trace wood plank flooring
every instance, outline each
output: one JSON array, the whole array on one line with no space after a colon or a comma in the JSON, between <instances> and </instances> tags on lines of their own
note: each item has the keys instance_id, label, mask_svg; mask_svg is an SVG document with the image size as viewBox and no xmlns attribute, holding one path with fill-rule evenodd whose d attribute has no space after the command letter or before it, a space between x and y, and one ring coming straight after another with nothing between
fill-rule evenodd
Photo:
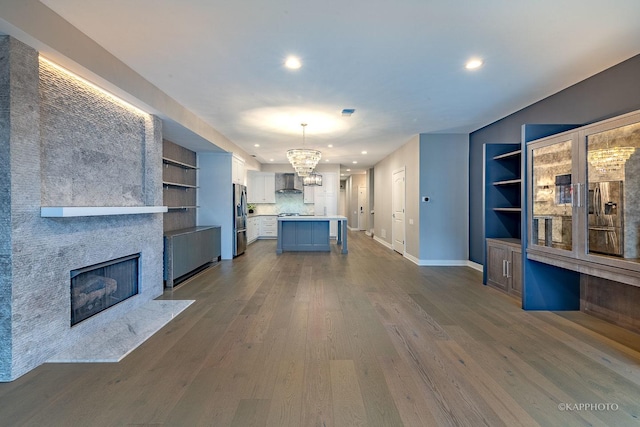
<instances>
[{"instance_id":1,"label":"wood plank flooring","mask_svg":"<svg viewBox=\"0 0 640 427\"><path fill-rule=\"evenodd\" d=\"M349 255L341 255L335 245L330 253L275 253L275 241L257 241L238 259L223 262L163 295L164 299L196 299L195 303L118 364L46 364L11 383L0 384L0 426L456 426L640 426L640 336L581 313L524 312L512 298L481 284L481 273L466 267L419 267L360 233L349 232Z\"/></svg>"}]
</instances>

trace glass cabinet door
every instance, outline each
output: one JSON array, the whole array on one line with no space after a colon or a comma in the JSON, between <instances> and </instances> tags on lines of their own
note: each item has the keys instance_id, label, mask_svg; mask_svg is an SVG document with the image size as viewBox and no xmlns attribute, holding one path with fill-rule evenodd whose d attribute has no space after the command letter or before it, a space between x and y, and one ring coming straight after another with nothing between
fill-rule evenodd
<instances>
[{"instance_id":1,"label":"glass cabinet door","mask_svg":"<svg viewBox=\"0 0 640 427\"><path fill-rule=\"evenodd\" d=\"M529 207L529 247L553 251L572 251L574 240L573 230L574 218L573 203L577 200L573 189L579 190L573 171L573 156L575 149L573 135L563 138L552 138L532 144L529 149L530 168Z\"/></svg>"},{"instance_id":2,"label":"glass cabinet door","mask_svg":"<svg viewBox=\"0 0 640 427\"><path fill-rule=\"evenodd\" d=\"M640 263L640 149L640 123L633 123L591 133L586 135L586 191L587 223L585 241L587 254Z\"/></svg>"}]
</instances>

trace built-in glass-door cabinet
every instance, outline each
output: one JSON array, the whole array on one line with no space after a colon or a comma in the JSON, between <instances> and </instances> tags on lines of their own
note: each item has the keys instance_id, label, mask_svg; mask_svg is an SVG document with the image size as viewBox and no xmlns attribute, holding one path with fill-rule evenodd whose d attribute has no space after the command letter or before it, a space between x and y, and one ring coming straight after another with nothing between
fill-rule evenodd
<instances>
[{"instance_id":1,"label":"built-in glass-door cabinet","mask_svg":"<svg viewBox=\"0 0 640 427\"><path fill-rule=\"evenodd\" d=\"M531 142L527 145L529 186L528 193L528 258L549 263L585 273L638 285L640 268L640 112L636 112Z\"/></svg>"}]
</instances>

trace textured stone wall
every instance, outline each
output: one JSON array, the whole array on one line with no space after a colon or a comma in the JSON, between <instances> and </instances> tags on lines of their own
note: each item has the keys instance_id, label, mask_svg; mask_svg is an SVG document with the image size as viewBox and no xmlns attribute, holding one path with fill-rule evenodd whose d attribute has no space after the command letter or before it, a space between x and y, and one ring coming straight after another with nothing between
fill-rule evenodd
<instances>
[{"instance_id":1,"label":"textured stone wall","mask_svg":"<svg viewBox=\"0 0 640 427\"><path fill-rule=\"evenodd\" d=\"M144 155L144 145L139 143L145 134L145 122L146 116L135 110L124 107L105 96L98 89L68 75L47 62L40 62L40 73L42 152L42 206L130 206L143 205Z\"/></svg>"},{"instance_id":2,"label":"textured stone wall","mask_svg":"<svg viewBox=\"0 0 640 427\"><path fill-rule=\"evenodd\" d=\"M6 360L3 356L3 370L0 375L3 380L10 379L17 362L16 353L16 324L22 320L24 314L14 305L21 297L15 286L16 281L23 280L23 274L33 268L32 263L38 263L38 258L28 253L38 254L40 244L29 238L31 233L26 230L35 219L34 206L40 203L40 176L38 86L38 67L37 52L14 39L3 37L4 50L3 56L8 62L3 79L6 83L6 92L9 97L8 102L3 108L9 107L4 113L8 115L9 125L4 131L8 137L10 193L8 197L9 266L7 270L2 269L4 291L2 300L3 330L8 326L10 336L0 341L1 353L9 356ZM38 353L37 343L31 342L27 336L27 343L23 347L28 354ZM10 316L6 326L6 315Z\"/></svg>"},{"instance_id":3,"label":"textured stone wall","mask_svg":"<svg viewBox=\"0 0 640 427\"><path fill-rule=\"evenodd\" d=\"M12 380L44 362L54 354L86 335L95 334L100 327L162 293L162 214L72 218L40 218L40 206L111 206L160 205L162 200L161 127L159 119L145 114L136 113L68 76L45 65L39 69L37 52L10 38L10 66L19 79L10 80L11 100L10 110L11 216L10 222L12 275L9 280L12 299L11 312L10 369L2 366L0 381ZM128 255L141 252L140 294L70 328L70 270ZM0 354L7 354L5 340L0 343Z\"/></svg>"},{"instance_id":4,"label":"textured stone wall","mask_svg":"<svg viewBox=\"0 0 640 427\"><path fill-rule=\"evenodd\" d=\"M11 123L10 116L10 64L9 55L10 45L8 37L0 37L0 343L5 343L0 345L0 373L9 372L11 360L11 282L11 229L10 216L11 202L10 151L10 139L11 135L10 128ZM4 378L0 374L0 379Z\"/></svg>"}]
</instances>

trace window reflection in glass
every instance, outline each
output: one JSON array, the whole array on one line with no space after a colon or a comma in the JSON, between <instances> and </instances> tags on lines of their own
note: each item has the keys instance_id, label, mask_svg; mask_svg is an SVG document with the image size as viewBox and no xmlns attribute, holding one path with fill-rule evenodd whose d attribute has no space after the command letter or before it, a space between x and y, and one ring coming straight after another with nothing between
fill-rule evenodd
<instances>
[{"instance_id":1,"label":"window reflection in glass","mask_svg":"<svg viewBox=\"0 0 640 427\"><path fill-rule=\"evenodd\" d=\"M640 122L591 135L587 139L587 169L588 195L587 199L588 215L588 253L637 260L640 256L640 149Z\"/></svg>"},{"instance_id":2,"label":"window reflection in glass","mask_svg":"<svg viewBox=\"0 0 640 427\"><path fill-rule=\"evenodd\" d=\"M572 141L568 140L532 150L532 165L533 169L532 184L532 207L531 226L532 234L530 244L569 250L572 248L572 156Z\"/></svg>"}]
</instances>

